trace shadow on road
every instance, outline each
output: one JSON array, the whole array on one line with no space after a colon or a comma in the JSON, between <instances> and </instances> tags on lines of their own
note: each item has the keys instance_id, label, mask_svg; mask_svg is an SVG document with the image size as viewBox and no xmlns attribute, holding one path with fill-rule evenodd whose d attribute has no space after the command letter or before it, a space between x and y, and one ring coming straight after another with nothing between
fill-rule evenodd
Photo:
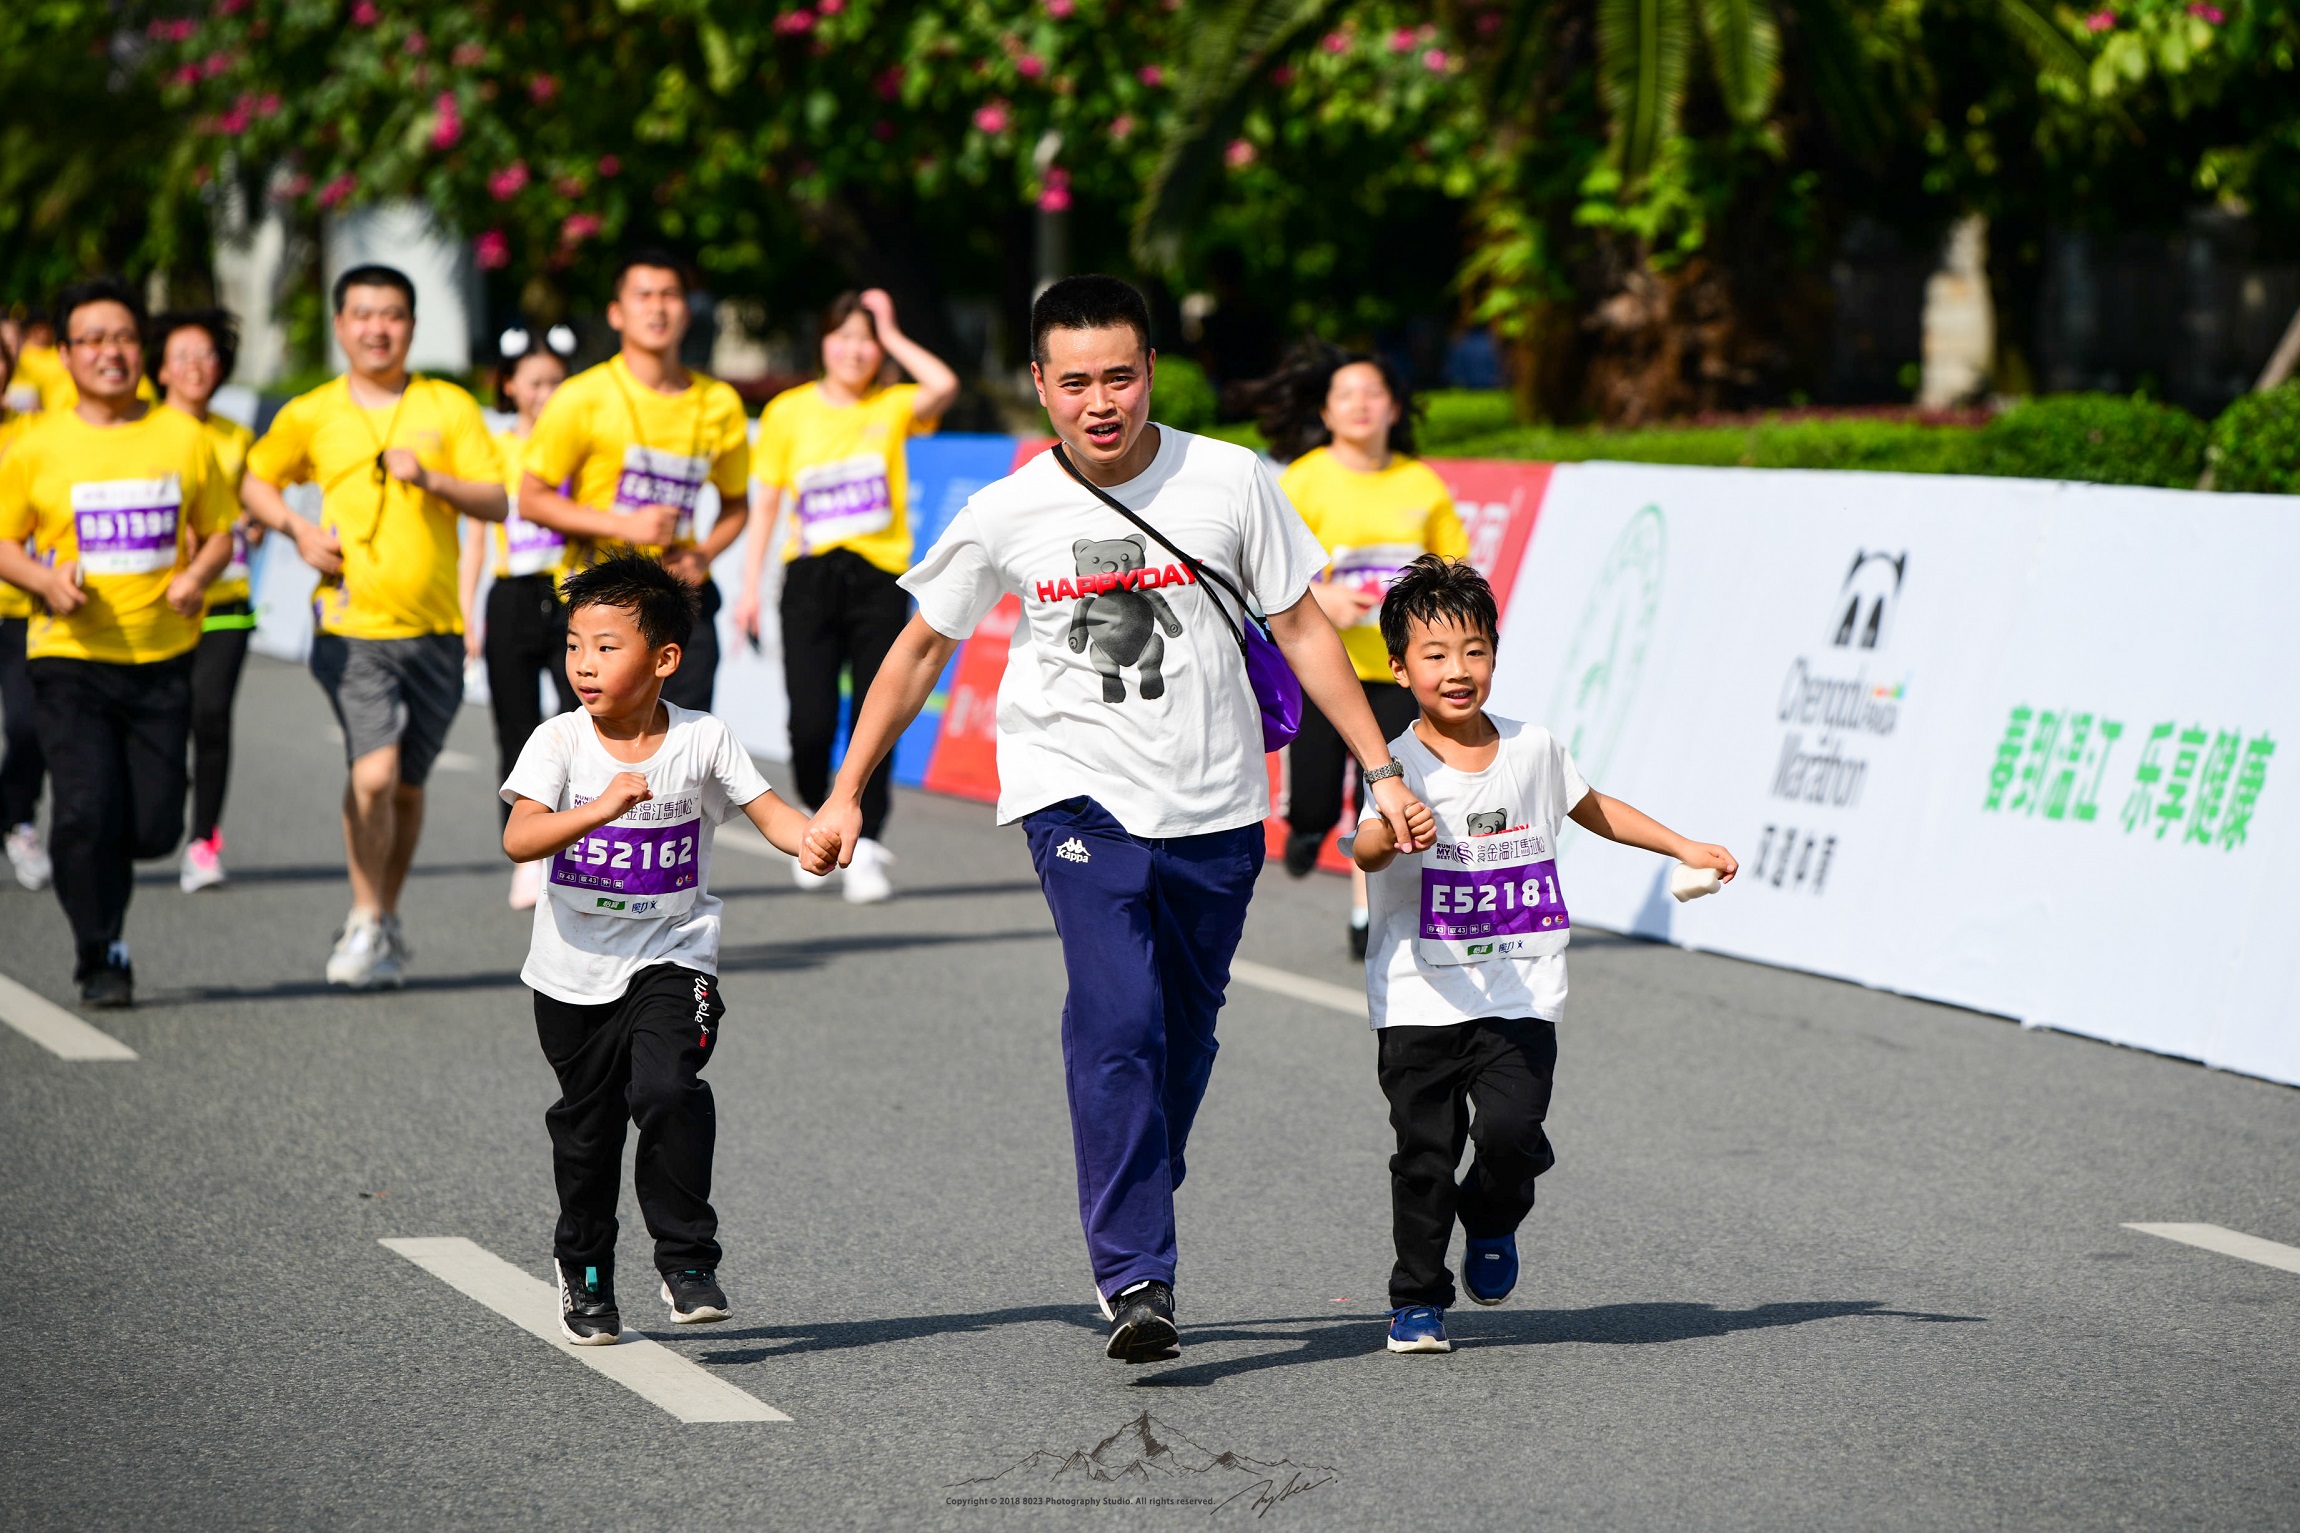
<instances>
[{"instance_id":1,"label":"shadow on road","mask_svg":"<svg viewBox=\"0 0 2300 1533\"><path fill-rule=\"evenodd\" d=\"M782 1342L786 1345L697 1354L702 1362L726 1365L741 1365L812 1352L830 1352L895 1342L966 1335L1017 1324L1060 1323L1098 1335L1104 1330L1090 1306L1079 1304L1047 1304L974 1313L921 1316L806 1325L768 1326L718 1334L712 1341L741 1340Z\"/></svg>"},{"instance_id":2,"label":"shadow on road","mask_svg":"<svg viewBox=\"0 0 2300 1533\"><path fill-rule=\"evenodd\" d=\"M832 958L855 953L877 953L897 950L1008 941L1048 941L1056 937L1051 927L1043 929L977 932L859 933L784 943L744 944L724 949L720 959L721 973L814 969Z\"/></svg>"},{"instance_id":3,"label":"shadow on road","mask_svg":"<svg viewBox=\"0 0 2300 1533\"><path fill-rule=\"evenodd\" d=\"M229 877L230 885L306 883L346 884L347 875L343 864L331 864L231 867ZM459 877L479 875L506 876L513 866L505 859L498 858L475 862L441 863L418 863L408 871L411 878ZM176 885L179 875L172 862L165 866L145 866L136 873L137 885Z\"/></svg>"},{"instance_id":4,"label":"shadow on road","mask_svg":"<svg viewBox=\"0 0 2300 1533\"><path fill-rule=\"evenodd\" d=\"M898 890L898 902L940 898L980 898L1016 894L1040 894L1041 886L1034 880L1013 880L1000 882L912 886L904 883ZM724 900L806 896L808 892L797 889L788 879L766 884L726 886L719 881L726 864L714 862L712 892Z\"/></svg>"}]
</instances>

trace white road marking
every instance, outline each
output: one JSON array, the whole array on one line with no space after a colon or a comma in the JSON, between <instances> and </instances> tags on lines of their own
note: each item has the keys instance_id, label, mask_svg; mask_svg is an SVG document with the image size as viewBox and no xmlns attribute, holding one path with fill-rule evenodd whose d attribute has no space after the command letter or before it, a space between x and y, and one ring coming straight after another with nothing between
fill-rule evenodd
<instances>
[{"instance_id":1,"label":"white road marking","mask_svg":"<svg viewBox=\"0 0 2300 1533\"><path fill-rule=\"evenodd\" d=\"M1328 1008L1365 1020L1369 1017L1367 998L1363 990L1334 984L1273 967L1241 959L1234 959L1231 965L1231 979L1256 988Z\"/></svg>"},{"instance_id":2,"label":"white road marking","mask_svg":"<svg viewBox=\"0 0 2300 1533\"><path fill-rule=\"evenodd\" d=\"M2300 1275L2300 1248L2231 1230L2213 1224L2193 1223L2125 1223L2125 1228Z\"/></svg>"},{"instance_id":3,"label":"white road marking","mask_svg":"<svg viewBox=\"0 0 2300 1533\"><path fill-rule=\"evenodd\" d=\"M435 770L455 772L472 772L478 770L479 762L475 756L454 749L442 749L434 759Z\"/></svg>"},{"instance_id":4,"label":"white road marking","mask_svg":"<svg viewBox=\"0 0 2300 1533\"><path fill-rule=\"evenodd\" d=\"M78 1061L135 1060L139 1057L131 1048L5 976L0 976L0 1020L62 1059Z\"/></svg>"},{"instance_id":5,"label":"white road marking","mask_svg":"<svg viewBox=\"0 0 2300 1533\"><path fill-rule=\"evenodd\" d=\"M570 1357L621 1384L684 1422L788 1422L791 1418L685 1358L626 1327L621 1341L613 1346L579 1347L569 1344L559 1332L557 1295L550 1285L537 1280L472 1241L458 1237L384 1239L380 1243Z\"/></svg>"}]
</instances>

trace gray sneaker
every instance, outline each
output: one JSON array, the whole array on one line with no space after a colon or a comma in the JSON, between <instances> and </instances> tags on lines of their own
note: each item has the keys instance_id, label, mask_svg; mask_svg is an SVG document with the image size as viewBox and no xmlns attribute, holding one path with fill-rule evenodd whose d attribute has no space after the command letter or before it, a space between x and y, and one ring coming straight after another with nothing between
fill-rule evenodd
<instances>
[{"instance_id":1,"label":"gray sneaker","mask_svg":"<svg viewBox=\"0 0 2300 1533\"><path fill-rule=\"evenodd\" d=\"M348 917L325 968L328 984L354 990L397 988L404 984L404 965L391 940L387 927L376 917L356 910Z\"/></svg>"}]
</instances>

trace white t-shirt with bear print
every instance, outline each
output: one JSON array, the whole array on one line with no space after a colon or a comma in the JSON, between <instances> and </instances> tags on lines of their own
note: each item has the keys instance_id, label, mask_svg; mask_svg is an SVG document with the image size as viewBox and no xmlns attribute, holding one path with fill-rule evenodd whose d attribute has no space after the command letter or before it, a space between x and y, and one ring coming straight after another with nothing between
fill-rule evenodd
<instances>
[{"instance_id":1,"label":"white t-shirt with bear print","mask_svg":"<svg viewBox=\"0 0 2300 1533\"><path fill-rule=\"evenodd\" d=\"M976 493L902 582L931 628L964 639L1006 593L1022 602L998 702L999 822L1005 824L1070 797L1092 796L1132 835L1155 838L1207 833L1257 823L1271 810L1259 712L1235 635L1211 603L1230 601L1213 583L1198 584L1169 549L1148 538L1067 475L1049 451ZM1328 557L1257 455L1242 447L1158 426L1159 446L1147 469L1109 492L1192 558L1224 575L1265 612L1284 611L1301 599Z\"/></svg>"}]
</instances>

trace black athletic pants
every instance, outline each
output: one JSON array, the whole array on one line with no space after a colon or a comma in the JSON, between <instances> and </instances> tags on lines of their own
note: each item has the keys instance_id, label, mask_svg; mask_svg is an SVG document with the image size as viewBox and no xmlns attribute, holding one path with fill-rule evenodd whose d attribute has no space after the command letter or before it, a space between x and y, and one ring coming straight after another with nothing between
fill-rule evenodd
<instances>
[{"instance_id":1,"label":"black athletic pants","mask_svg":"<svg viewBox=\"0 0 2300 1533\"><path fill-rule=\"evenodd\" d=\"M831 785L831 756L840 718L842 670L851 671L850 692L857 714L883 661L909 620L909 599L895 577L847 548L799 558L786 564L780 606L793 767L797 790L809 809L819 808ZM867 781L860 803L863 837L880 840L890 807L892 752Z\"/></svg>"},{"instance_id":2,"label":"black athletic pants","mask_svg":"<svg viewBox=\"0 0 2300 1533\"><path fill-rule=\"evenodd\" d=\"M253 626L252 607L245 600L213 606L206 617L201 637L194 650L191 673L192 803L191 840L205 840L215 832L224 806L231 759L233 709Z\"/></svg>"},{"instance_id":3,"label":"black athletic pants","mask_svg":"<svg viewBox=\"0 0 2300 1533\"><path fill-rule=\"evenodd\" d=\"M189 653L163 661L126 665L46 656L28 661L41 744L50 767L54 808L50 844L56 892L75 934L77 982L102 967L109 944L120 939L132 890L135 859L163 857L174 850L183 829L193 656Z\"/></svg>"},{"instance_id":4,"label":"black athletic pants","mask_svg":"<svg viewBox=\"0 0 2300 1533\"><path fill-rule=\"evenodd\" d=\"M1554 1023L1537 1019L1481 1020L1445 1026L1391 1026L1378 1032L1378 1073L1399 1147L1390 1161L1396 1262L1389 1286L1390 1305L1452 1307L1457 1296L1446 1258L1455 1219L1471 1238L1494 1238L1514 1232L1535 1203L1535 1179L1556 1162L1543 1126L1550 1101L1557 1048ZM1475 1140L1477 1155L1462 1182L1454 1181L1466 1140Z\"/></svg>"},{"instance_id":5,"label":"black athletic pants","mask_svg":"<svg viewBox=\"0 0 2300 1533\"><path fill-rule=\"evenodd\" d=\"M34 822L45 764L35 721L35 707L26 659L28 622L23 618L0 619L0 726L4 726L4 755L0 755L0 833Z\"/></svg>"},{"instance_id":6,"label":"black athletic pants","mask_svg":"<svg viewBox=\"0 0 2300 1533\"><path fill-rule=\"evenodd\" d=\"M538 676L549 677L563 713L580 705L566 673L566 611L549 573L497 579L490 588L485 606L483 651L498 749L498 781L507 780L530 736L543 721ZM507 825L510 805L499 801L499 820Z\"/></svg>"},{"instance_id":7,"label":"black athletic pants","mask_svg":"<svg viewBox=\"0 0 2300 1533\"><path fill-rule=\"evenodd\" d=\"M1300 730L1290 749L1289 834L1322 838L1339 821L1343 807L1344 778L1350 759L1340 735L1315 705L1305 699ZM1393 739L1410 726L1419 712L1410 690L1393 683L1360 681L1385 739Z\"/></svg>"},{"instance_id":8,"label":"black athletic pants","mask_svg":"<svg viewBox=\"0 0 2300 1533\"><path fill-rule=\"evenodd\" d=\"M559 1081L562 1097L546 1112L560 1211L553 1243L556 1258L572 1264L611 1267L618 1226L616 1213L626 1122L639 1127L633 1186L662 1273L693 1267L716 1268L722 1255L709 1198L715 1134L714 1094L698 1075L711 1056L724 1008L716 978L666 962L639 971L621 999L600 1005L571 1005L536 992L534 1006L539 1042Z\"/></svg>"},{"instance_id":9,"label":"black athletic pants","mask_svg":"<svg viewBox=\"0 0 2300 1533\"><path fill-rule=\"evenodd\" d=\"M687 643L683 646L680 666L665 682L660 693L663 700L694 711L711 711L720 652L716 621L724 601L715 583L706 576L698 592L700 610Z\"/></svg>"}]
</instances>

